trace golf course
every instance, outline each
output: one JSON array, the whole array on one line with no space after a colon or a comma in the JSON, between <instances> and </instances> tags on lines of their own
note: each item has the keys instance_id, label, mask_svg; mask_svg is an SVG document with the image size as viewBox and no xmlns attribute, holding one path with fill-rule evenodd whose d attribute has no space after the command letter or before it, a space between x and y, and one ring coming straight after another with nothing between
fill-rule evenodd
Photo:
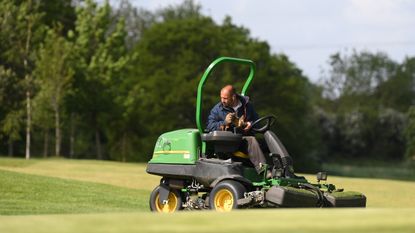
<instances>
[{"instance_id":1,"label":"golf course","mask_svg":"<svg viewBox=\"0 0 415 233\"><path fill-rule=\"evenodd\" d=\"M413 232L415 228L415 205L414 198L415 182L390 179L383 179L329 176L328 183L334 183L340 188L359 191L367 196L367 209L257 209L241 210L228 213L219 213L211 211L185 211L173 214L154 214L149 211L148 198L151 191L159 182L159 177L149 175L145 172L146 164L80 160L54 159L38 159L26 160L22 159L0 158L0 232L151 232L229 232L235 230L239 232L276 232L280 231L303 232ZM311 181L315 181L314 175L303 174Z\"/></svg>"}]
</instances>

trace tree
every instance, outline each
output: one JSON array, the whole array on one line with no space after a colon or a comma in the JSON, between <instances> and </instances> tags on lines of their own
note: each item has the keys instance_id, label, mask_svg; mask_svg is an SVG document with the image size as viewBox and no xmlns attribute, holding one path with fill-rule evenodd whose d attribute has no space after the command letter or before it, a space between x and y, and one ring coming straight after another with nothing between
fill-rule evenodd
<instances>
[{"instance_id":1,"label":"tree","mask_svg":"<svg viewBox=\"0 0 415 233\"><path fill-rule=\"evenodd\" d=\"M34 73L37 78L36 81L40 89L36 98L48 100L47 105L53 110L55 121L55 156L61 156L61 140L62 136L61 129L61 115L63 100L70 90L72 77L74 72L71 67L71 59L72 43L68 42L64 37L60 36L60 27L49 30L44 44L39 51L39 55ZM47 111L48 107L44 107L41 111Z\"/></svg>"},{"instance_id":2,"label":"tree","mask_svg":"<svg viewBox=\"0 0 415 233\"><path fill-rule=\"evenodd\" d=\"M409 108L407 115L408 123L407 121L407 126L405 130L406 147L405 156L408 160L414 161L415 159L415 106L414 108L413 106Z\"/></svg>"},{"instance_id":3,"label":"tree","mask_svg":"<svg viewBox=\"0 0 415 233\"><path fill-rule=\"evenodd\" d=\"M76 5L78 0L56 0L52 1L39 1L39 5L38 10L43 13L42 24L46 25L49 28L54 28L57 24L61 25L62 29L60 31L61 35L65 35L69 30L73 30L76 19L76 14L74 5Z\"/></svg>"},{"instance_id":4,"label":"tree","mask_svg":"<svg viewBox=\"0 0 415 233\"><path fill-rule=\"evenodd\" d=\"M125 29L127 33L126 37L126 41L128 49L132 49L141 38L144 31L148 29L152 24L156 22L157 18L156 13L140 8L138 9L131 4L128 0L121 0L119 4L118 8L114 9L114 15L116 20L125 20Z\"/></svg>"},{"instance_id":5,"label":"tree","mask_svg":"<svg viewBox=\"0 0 415 233\"><path fill-rule=\"evenodd\" d=\"M33 69L33 60L37 45L42 38L44 27L41 23L42 14L38 11L40 2L29 0L24 2L12 1L0 1L2 7L0 11L0 17L2 28L0 35L2 53L1 54L3 68L12 70L18 79L15 79L17 83L22 83L22 86L18 85L13 85L21 87L24 90L16 90L18 93L23 92L25 97L17 101L21 102L25 102L26 108L26 159L30 159L31 132L32 124L31 120L32 116L32 109L31 102L33 95L33 82L31 73ZM15 116L20 116L15 114L16 110L8 111ZM14 104L15 107L20 104Z\"/></svg>"},{"instance_id":6,"label":"tree","mask_svg":"<svg viewBox=\"0 0 415 233\"><path fill-rule=\"evenodd\" d=\"M104 5L99 7L92 0L87 0L84 6L77 8L77 19L74 32L72 34L74 45L76 64L74 80L74 92L71 96L70 103L76 103L70 105L70 112L77 112L93 129L95 135L96 153L97 159L104 159L101 145L103 132L105 131L105 119L114 107L114 100L116 92L111 91L114 84L119 82L122 77L121 71L128 61L128 57L126 54L124 20L120 19L114 25L111 15L111 9L107 0Z\"/></svg>"},{"instance_id":7,"label":"tree","mask_svg":"<svg viewBox=\"0 0 415 233\"><path fill-rule=\"evenodd\" d=\"M7 139L8 147L8 155L13 157L14 151L14 142L21 139L20 132L22 128L22 118L23 112L19 108L19 101L22 97L19 92L14 91L23 88L18 86L22 85L19 83L15 73L10 69L6 69L2 66L0 66L0 116L6 116L0 119L0 126L1 124L0 132L1 132L0 136L4 135Z\"/></svg>"},{"instance_id":8,"label":"tree","mask_svg":"<svg viewBox=\"0 0 415 233\"><path fill-rule=\"evenodd\" d=\"M354 50L350 56L343 56L339 53L332 55L329 62L331 68L329 72L329 77L325 77L326 95L331 98L335 98L353 95L364 95L373 94L373 93L379 85L386 81L395 74L398 65L390 59L386 54L381 52L374 54L364 51L360 53Z\"/></svg>"},{"instance_id":9,"label":"tree","mask_svg":"<svg viewBox=\"0 0 415 233\"><path fill-rule=\"evenodd\" d=\"M319 99L320 115L321 123L331 122L331 127L327 128L322 125L322 129L330 131L322 132L322 135L326 135L326 144L329 145L328 153L346 156L379 158L380 159L402 159L405 144L403 135L406 119L405 114L413 96L411 75L402 66L391 60L385 53L355 52L350 55L343 55L337 53L330 57L330 69L323 85L323 100Z\"/></svg>"},{"instance_id":10,"label":"tree","mask_svg":"<svg viewBox=\"0 0 415 233\"><path fill-rule=\"evenodd\" d=\"M385 107L392 108L396 109L403 113L407 112L409 108L415 103L415 81L414 77L415 69L415 58L408 58L403 61L403 63L398 65L395 75L391 75L387 81L379 85L376 91L376 98L380 100Z\"/></svg>"}]
</instances>

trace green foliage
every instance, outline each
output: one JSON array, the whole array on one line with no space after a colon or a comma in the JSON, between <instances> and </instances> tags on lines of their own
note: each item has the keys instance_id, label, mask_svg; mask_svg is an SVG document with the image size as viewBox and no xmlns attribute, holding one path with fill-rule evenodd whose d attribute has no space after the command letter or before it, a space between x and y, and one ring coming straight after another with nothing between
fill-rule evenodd
<instances>
[{"instance_id":1,"label":"green foliage","mask_svg":"<svg viewBox=\"0 0 415 233\"><path fill-rule=\"evenodd\" d=\"M117 98L120 93L118 88L124 77L124 69L129 59L126 53L124 20L120 19L116 22L112 22L111 9L107 1L103 6L98 6L92 1L86 1L85 6L77 8L77 19L74 32L70 34L74 42L75 66L75 73L74 90L72 94L68 99L68 111L78 115L89 124L88 131L94 132L95 136L97 158L101 159L104 158L101 146L102 141L106 139L102 135L105 131L107 126L112 122L110 119L120 117L115 114L123 112L117 110Z\"/></svg>"},{"instance_id":2,"label":"green foliage","mask_svg":"<svg viewBox=\"0 0 415 233\"><path fill-rule=\"evenodd\" d=\"M126 39L127 47L130 49L134 47L136 43L140 40L143 32L147 29L156 21L157 16L152 12L141 8L137 9L127 0L121 0L119 4L118 8L114 9L114 15L117 19L122 17L125 21L125 28L127 32Z\"/></svg>"},{"instance_id":3,"label":"green foliage","mask_svg":"<svg viewBox=\"0 0 415 233\"><path fill-rule=\"evenodd\" d=\"M320 108L317 114L321 126L323 140L327 142L326 157L337 155L359 157L369 157L381 159L402 159L405 148L405 139L403 135L406 125L405 113L413 101L412 78L411 63L409 59L402 64L395 63L384 53L354 52L350 55L342 55L338 53L330 58L331 69L323 85L324 91L316 93L324 97L316 100Z\"/></svg>"},{"instance_id":4,"label":"green foliage","mask_svg":"<svg viewBox=\"0 0 415 233\"><path fill-rule=\"evenodd\" d=\"M406 129L405 129L406 149L405 153L405 157L410 160L413 161L415 160L415 106L414 108L413 106L409 108L407 115L407 120L408 120Z\"/></svg>"},{"instance_id":5,"label":"green foliage","mask_svg":"<svg viewBox=\"0 0 415 233\"><path fill-rule=\"evenodd\" d=\"M2 1L0 3L1 6L0 11L0 68L9 72L9 75L3 76L2 79L7 79L6 85L7 92L0 93L7 99L7 103L0 108L4 108L4 112L0 112L0 121L4 123L6 127L0 127L8 140L9 148L9 156L13 151L13 141L17 138L21 138L17 135L22 133L24 117L30 119L30 108L24 108L34 93L33 82L31 74L34 68L34 60L36 56L36 50L40 44L44 36L45 26L42 22L43 13L39 9L40 4L39 1ZM31 129L30 125L26 122L26 128ZM28 143L26 152L31 150ZM21 148L18 153L24 150ZM26 110L26 114L22 113Z\"/></svg>"},{"instance_id":6,"label":"green foliage","mask_svg":"<svg viewBox=\"0 0 415 233\"><path fill-rule=\"evenodd\" d=\"M0 135L8 137L9 142L15 141L20 139L20 131L22 128L22 112L19 108L18 102L22 97L20 92L14 92L22 87L17 82L15 73L10 69L6 69L2 66L0 66L0 117L1 115L0 122L1 127L0 130Z\"/></svg>"},{"instance_id":7,"label":"green foliage","mask_svg":"<svg viewBox=\"0 0 415 233\"><path fill-rule=\"evenodd\" d=\"M413 75L415 72L415 59L408 59L402 63L404 64L400 64L397 71L395 75L390 76L388 80L378 86L375 96L382 105L386 107L395 109L400 112L406 112L411 105L413 105L415 97L415 93L413 87L414 83L414 79Z\"/></svg>"},{"instance_id":8,"label":"green foliage","mask_svg":"<svg viewBox=\"0 0 415 233\"><path fill-rule=\"evenodd\" d=\"M74 5L76 1L60 0L55 0L53 1L39 1L39 11L43 12L44 14L42 18L43 23L50 28L52 28L59 24L62 25L62 34L63 34L70 30L74 29L74 24L76 20L76 14Z\"/></svg>"},{"instance_id":9,"label":"green foliage","mask_svg":"<svg viewBox=\"0 0 415 233\"><path fill-rule=\"evenodd\" d=\"M405 143L404 132L406 127L407 119L405 113L400 112L394 109L388 108L390 109L382 109L379 113L375 122L374 128L372 148L369 154L375 157L387 159L400 160L404 158L405 148Z\"/></svg>"},{"instance_id":10,"label":"green foliage","mask_svg":"<svg viewBox=\"0 0 415 233\"><path fill-rule=\"evenodd\" d=\"M51 122L55 121L54 127L55 129L55 155L60 157L61 153L60 151L62 134L61 131L61 117L63 106L63 100L68 94L71 89L72 79L74 73L71 62L72 50L73 44L60 35L61 25L56 28L49 30L45 39L44 45L40 47L36 67L34 71L35 82L39 88L38 92L34 100L34 122L37 123L46 131L51 128ZM45 151L43 155L47 155Z\"/></svg>"},{"instance_id":11,"label":"green foliage","mask_svg":"<svg viewBox=\"0 0 415 233\"><path fill-rule=\"evenodd\" d=\"M14 111L8 113L1 123L2 125L1 132L8 136L9 143L10 142L15 141L21 139L20 133L19 133L22 127L22 123L21 121L22 117L22 113L18 111Z\"/></svg>"},{"instance_id":12,"label":"green foliage","mask_svg":"<svg viewBox=\"0 0 415 233\"><path fill-rule=\"evenodd\" d=\"M390 59L386 54L380 52L375 54L365 51L361 52L353 51L350 56L343 56L339 53L332 55L329 62L331 68L328 79L326 79L326 95L331 98L343 97L361 95L371 95L379 85L388 80L391 76L395 74L397 69L397 64Z\"/></svg>"},{"instance_id":13,"label":"green foliage","mask_svg":"<svg viewBox=\"0 0 415 233\"><path fill-rule=\"evenodd\" d=\"M1 0L0 19L1 30L0 31L0 52L0 64L13 70L19 78L23 78L26 73L30 73L31 69L26 68L23 62L24 59L27 59L29 68L33 68L33 61L36 50L42 40L44 35L45 27L41 22L43 15L43 13L39 11L39 1L23 1L20 3L16 3L19 1L13 1Z\"/></svg>"},{"instance_id":14,"label":"green foliage","mask_svg":"<svg viewBox=\"0 0 415 233\"><path fill-rule=\"evenodd\" d=\"M39 50L36 68L34 74L36 78L36 82L40 89L37 95L40 98L44 98L50 101L49 105L54 109L57 109L62 103L66 92L71 89L70 86L72 77L74 72L71 66L71 58L72 44L63 37L59 35L59 27L48 31L44 44Z\"/></svg>"}]
</instances>

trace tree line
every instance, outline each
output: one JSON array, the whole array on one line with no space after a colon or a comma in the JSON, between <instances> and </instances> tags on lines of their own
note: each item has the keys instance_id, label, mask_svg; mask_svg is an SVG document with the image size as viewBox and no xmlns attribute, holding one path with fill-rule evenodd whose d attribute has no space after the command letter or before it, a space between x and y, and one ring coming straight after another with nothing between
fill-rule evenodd
<instances>
[{"instance_id":1,"label":"tree line","mask_svg":"<svg viewBox=\"0 0 415 233\"><path fill-rule=\"evenodd\" d=\"M407 56L402 63L395 62L382 52L372 53L365 51L353 51L347 55L339 53L332 55L329 60L330 68L327 72L319 88L319 93L316 104L316 113L319 122L323 140L326 146L327 156L333 155L344 156L351 158L365 158L381 160L401 160L405 159L414 160L414 129L415 79L415 58Z\"/></svg>"},{"instance_id":2,"label":"tree line","mask_svg":"<svg viewBox=\"0 0 415 233\"><path fill-rule=\"evenodd\" d=\"M413 158L415 145L415 112L413 108L414 90L415 58L408 58L401 64L390 59L386 54L355 51L351 54L334 54L329 58L330 68L318 84L311 83L298 67L286 55L272 53L268 43L251 36L248 29L233 23L229 16L219 23L201 13L201 6L190 0L154 11L135 8L126 0L113 8L108 2L98 3L92 0L78 1L59 0L51 2L35 0L0 0L0 133L0 154L12 156L40 157L57 156L81 159L106 159L124 161L149 161L156 138L162 133L181 128L195 128L195 108L197 84L205 68L219 55L252 59L257 64L257 73L248 93L260 115L275 114L278 118L275 130L295 159L297 167L304 171L318 168L321 160L339 157L356 158L396 159ZM226 64L213 73L212 81L206 83L203 116L219 100L218 93L223 84L234 83L240 91L248 71L245 67Z\"/></svg>"}]
</instances>

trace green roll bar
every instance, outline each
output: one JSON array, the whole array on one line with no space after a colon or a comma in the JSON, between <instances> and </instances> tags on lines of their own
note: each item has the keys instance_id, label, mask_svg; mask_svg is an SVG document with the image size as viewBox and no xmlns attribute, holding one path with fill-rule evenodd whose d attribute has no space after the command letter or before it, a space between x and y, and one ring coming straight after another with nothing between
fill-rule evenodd
<instances>
[{"instance_id":1,"label":"green roll bar","mask_svg":"<svg viewBox=\"0 0 415 233\"><path fill-rule=\"evenodd\" d=\"M213 70L220 64L225 62L236 63L240 64L249 65L250 69L250 71L247 79L244 85L242 90L241 95L245 95L248 88L254 76L255 70L255 64L254 62L250 60L230 57L219 57L211 63L205 71L199 83L198 88L197 96L196 111L196 122L198 129L201 134L203 133L203 129L201 120L202 98L203 87L207 79L210 75Z\"/></svg>"}]
</instances>

